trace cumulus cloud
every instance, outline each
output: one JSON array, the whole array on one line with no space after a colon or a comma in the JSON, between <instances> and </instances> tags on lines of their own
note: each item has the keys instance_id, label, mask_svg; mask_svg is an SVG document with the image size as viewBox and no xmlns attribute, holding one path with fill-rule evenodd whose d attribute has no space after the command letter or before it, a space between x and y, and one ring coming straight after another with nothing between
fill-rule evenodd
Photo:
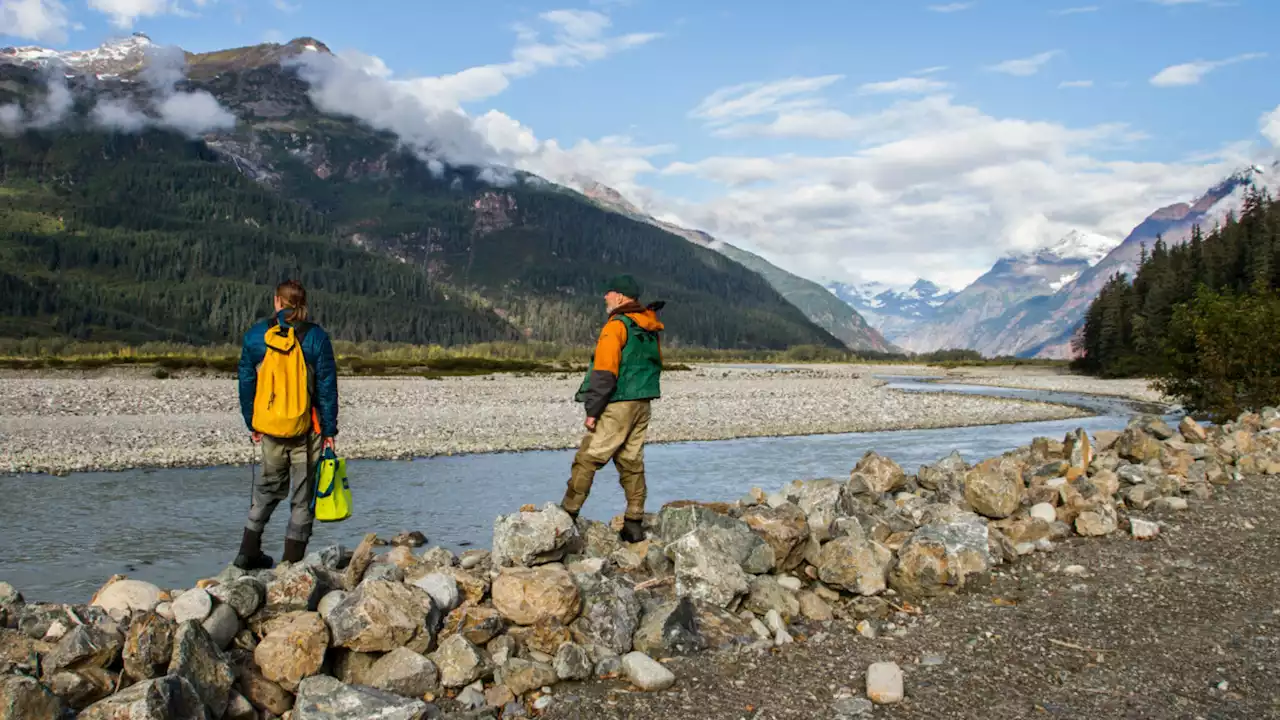
<instances>
[{"instance_id":1,"label":"cumulus cloud","mask_svg":"<svg viewBox=\"0 0 1280 720\"><path fill-rule=\"evenodd\" d=\"M66 8L60 0L0 0L0 28L3 28L4 34L39 42L61 43L66 41L69 24Z\"/></svg>"},{"instance_id":2,"label":"cumulus cloud","mask_svg":"<svg viewBox=\"0 0 1280 720\"><path fill-rule=\"evenodd\" d=\"M10 103L0 106L0 134L11 136L29 130L38 130L51 128L61 123L69 114L74 104L74 100L63 76L55 73L46 76L44 93L32 106L24 107L16 103Z\"/></svg>"},{"instance_id":3,"label":"cumulus cloud","mask_svg":"<svg viewBox=\"0 0 1280 720\"><path fill-rule=\"evenodd\" d=\"M1280 105L1277 108L1264 115L1260 121L1260 129L1263 136L1276 148L1280 148Z\"/></svg>"},{"instance_id":4,"label":"cumulus cloud","mask_svg":"<svg viewBox=\"0 0 1280 720\"><path fill-rule=\"evenodd\" d=\"M1016 76L1029 76L1037 74L1049 61L1062 54L1062 50L1052 50L1028 57L1004 61L989 67L990 70Z\"/></svg>"},{"instance_id":5,"label":"cumulus cloud","mask_svg":"<svg viewBox=\"0 0 1280 720\"><path fill-rule=\"evenodd\" d=\"M131 133L154 127L171 130L193 138L212 132L235 129L236 117L220 104L214 96L204 90L182 91L177 89L177 84L185 78L186 57L181 49L173 46L156 46L149 49L146 65L138 77L155 92L141 108L130 99L108 98L99 99L90 113L90 119L99 128L119 132Z\"/></svg>"},{"instance_id":6,"label":"cumulus cloud","mask_svg":"<svg viewBox=\"0 0 1280 720\"><path fill-rule=\"evenodd\" d=\"M161 15L171 12L176 6L173 0L88 0L87 5L91 8L107 15L114 26L121 29L131 29L138 18Z\"/></svg>"},{"instance_id":7,"label":"cumulus cloud","mask_svg":"<svg viewBox=\"0 0 1280 720\"><path fill-rule=\"evenodd\" d=\"M538 15L543 30L527 25L517 25L517 41L509 61L469 68L443 76L398 79L381 59L355 52L337 56L310 53L299 58L300 74L309 84L312 101L326 112L354 117L376 128L392 132L426 158L454 165L480 165L516 164L520 153L533 154L544 151L553 157L562 152L558 145L545 146L520 128L515 128L491 116L471 117L462 106L498 95L514 80L546 68L579 66L649 42L658 37L656 33L610 34L611 20L600 12L580 10L554 10ZM495 133L498 139L492 142L486 133Z\"/></svg>"},{"instance_id":8,"label":"cumulus cloud","mask_svg":"<svg viewBox=\"0 0 1280 720\"><path fill-rule=\"evenodd\" d=\"M1199 84L1209 73L1221 68L1243 62L1267 57L1266 53L1246 53L1222 60L1211 61L1201 60L1166 67L1150 79L1150 84L1159 87L1179 87Z\"/></svg>"}]
</instances>

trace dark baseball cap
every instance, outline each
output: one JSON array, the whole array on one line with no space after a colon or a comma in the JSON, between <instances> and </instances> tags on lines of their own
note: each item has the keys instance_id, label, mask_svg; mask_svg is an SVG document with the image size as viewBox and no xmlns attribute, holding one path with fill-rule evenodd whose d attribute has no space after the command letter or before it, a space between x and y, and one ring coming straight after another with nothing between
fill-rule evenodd
<instances>
[{"instance_id":1,"label":"dark baseball cap","mask_svg":"<svg viewBox=\"0 0 1280 720\"><path fill-rule=\"evenodd\" d=\"M611 278L601 285L601 293L616 292L634 300L639 300L642 288L638 281L630 275L622 274Z\"/></svg>"}]
</instances>

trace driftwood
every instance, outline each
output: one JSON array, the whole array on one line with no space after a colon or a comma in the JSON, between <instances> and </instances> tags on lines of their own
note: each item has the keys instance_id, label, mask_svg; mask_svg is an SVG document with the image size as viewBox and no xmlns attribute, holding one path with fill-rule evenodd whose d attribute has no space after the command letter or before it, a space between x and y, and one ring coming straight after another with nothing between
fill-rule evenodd
<instances>
[{"instance_id":1,"label":"driftwood","mask_svg":"<svg viewBox=\"0 0 1280 720\"><path fill-rule=\"evenodd\" d=\"M355 551L348 566L344 572L342 583L345 591L354 591L361 581L374 558L374 549L377 538L376 533L367 533Z\"/></svg>"}]
</instances>

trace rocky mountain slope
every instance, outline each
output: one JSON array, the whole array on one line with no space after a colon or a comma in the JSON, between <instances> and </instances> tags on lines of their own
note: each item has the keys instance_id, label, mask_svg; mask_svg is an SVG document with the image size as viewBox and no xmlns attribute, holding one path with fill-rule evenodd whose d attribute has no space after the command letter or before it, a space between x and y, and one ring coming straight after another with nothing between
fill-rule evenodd
<instances>
[{"instance_id":1,"label":"rocky mountain slope","mask_svg":"<svg viewBox=\"0 0 1280 720\"><path fill-rule=\"evenodd\" d=\"M682 227L653 217L637 208L617 190L588 179L583 178L578 181L584 194L603 207L654 225L697 244L717 251L761 276L786 299L802 311L809 319L835 336L851 349L890 352L897 350L854 308L842 302L817 283L785 271L757 255L717 239L705 232Z\"/></svg>"},{"instance_id":2,"label":"rocky mountain slope","mask_svg":"<svg viewBox=\"0 0 1280 720\"><path fill-rule=\"evenodd\" d=\"M906 349L923 352L953 348L971 348L992 356L1005 354L1008 327L1015 322L1018 314L1038 299L1053 296L1103 259L1118 243L1108 238L1079 231L1074 231L1053 245L1027 253L1011 255L998 260L988 272L935 310L933 317L910 328L899 341Z\"/></svg>"},{"instance_id":3,"label":"rocky mountain slope","mask_svg":"<svg viewBox=\"0 0 1280 720\"><path fill-rule=\"evenodd\" d=\"M836 282L827 283L826 289L842 301L850 305L890 342L898 343L909 335L911 330L921 324L932 321L940 308L956 295L956 291L944 291L932 282L921 279L905 290L900 290L876 283L869 283L857 286Z\"/></svg>"},{"instance_id":4,"label":"rocky mountain slope","mask_svg":"<svg viewBox=\"0 0 1280 720\"><path fill-rule=\"evenodd\" d=\"M575 193L532 176L507 171L498 185L490 168L444 166L390 134L320 111L292 59L329 50L313 38L200 54L153 47L145 37L135 36L93 51L67 54L28 48L0 50L0 287L0 332L7 336L68 335L83 339L228 341L265 307L268 288L281 278L297 274L314 289L318 314L344 339L451 343L522 338L588 344L598 329L602 307L595 287L607 275L631 271L647 286L647 299L665 299L670 344L774 349L798 344L843 345L790 304L760 276L717 253L651 225L604 210Z\"/></svg>"}]
</instances>

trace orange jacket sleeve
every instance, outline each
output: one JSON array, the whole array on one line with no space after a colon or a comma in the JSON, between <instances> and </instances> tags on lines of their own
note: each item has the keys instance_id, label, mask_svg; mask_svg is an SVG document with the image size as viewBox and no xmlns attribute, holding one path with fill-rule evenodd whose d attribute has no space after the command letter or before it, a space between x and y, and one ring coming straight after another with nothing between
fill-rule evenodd
<instances>
[{"instance_id":1,"label":"orange jacket sleeve","mask_svg":"<svg viewBox=\"0 0 1280 720\"><path fill-rule=\"evenodd\" d=\"M623 322L615 318L606 323L601 332L595 348L593 370L609 372L616 377L618 375L621 361L622 349L626 342L627 336L627 331Z\"/></svg>"}]
</instances>

